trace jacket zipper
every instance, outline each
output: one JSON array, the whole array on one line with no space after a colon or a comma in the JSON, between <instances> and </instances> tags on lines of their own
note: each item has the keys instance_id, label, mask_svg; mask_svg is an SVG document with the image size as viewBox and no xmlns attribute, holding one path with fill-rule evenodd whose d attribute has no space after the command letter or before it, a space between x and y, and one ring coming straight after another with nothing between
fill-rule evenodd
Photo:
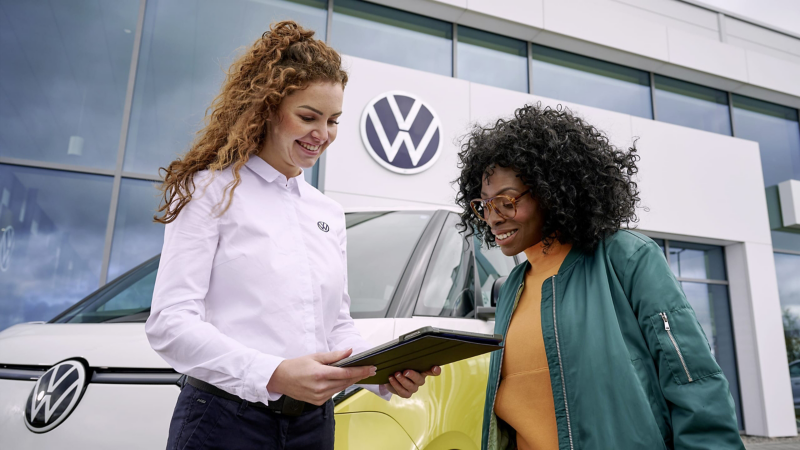
<instances>
[{"instance_id":1,"label":"jacket zipper","mask_svg":"<svg viewBox=\"0 0 800 450\"><path fill-rule=\"evenodd\" d=\"M501 379L502 368L504 355L505 344L501 350L500 363L498 370L498 374L495 389L491 411L491 414L494 414L494 409L496 401L497 392L499 388L499 384ZM509 323L510 325L510 320L521 296L522 291L524 287L524 280L518 289L514 303L512 307L511 315L509 317ZM507 335L507 329L506 332Z\"/></svg>"},{"instance_id":2,"label":"jacket zipper","mask_svg":"<svg viewBox=\"0 0 800 450\"><path fill-rule=\"evenodd\" d=\"M560 373L561 378L562 390L565 406L567 422L570 446L570 450L574 449L568 403L565 385L563 366L561 354L556 317L556 287L555 280L556 276L555 275L550 279L552 280L553 298L553 303L552 307L553 311L553 315L555 336Z\"/></svg>"},{"instance_id":3,"label":"jacket zipper","mask_svg":"<svg viewBox=\"0 0 800 450\"><path fill-rule=\"evenodd\" d=\"M664 323L664 327L677 353L687 377L689 383L693 381L693 380L689 373L687 365L681 352L676 341L672 335L666 312L661 312L660 315Z\"/></svg>"}]
</instances>

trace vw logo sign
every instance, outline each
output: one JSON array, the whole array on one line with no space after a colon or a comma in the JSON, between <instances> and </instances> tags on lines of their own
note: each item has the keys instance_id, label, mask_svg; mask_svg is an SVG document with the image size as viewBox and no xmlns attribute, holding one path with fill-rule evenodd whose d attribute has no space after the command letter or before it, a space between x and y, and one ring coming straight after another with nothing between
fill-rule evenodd
<instances>
[{"instance_id":1,"label":"vw logo sign","mask_svg":"<svg viewBox=\"0 0 800 450\"><path fill-rule=\"evenodd\" d=\"M442 128L440 120L434 111L426 102L412 94L398 91L392 91L381 94L368 103L361 117L361 135L368 152L380 165L394 172L404 174L415 174L430 168L436 161L441 153L442 143Z\"/></svg>"},{"instance_id":2,"label":"vw logo sign","mask_svg":"<svg viewBox=\"0 0 800 450\"><path fill-rule=\"evenodd\" d=\"M63 422L75 408L85 390L87 378L85 368L81 362L73 360L68 360L55 365L41 376L37 381L26 403L24 419L28 429L36 433L43 433L51 430Z\"/></svg>"}]
</instances>

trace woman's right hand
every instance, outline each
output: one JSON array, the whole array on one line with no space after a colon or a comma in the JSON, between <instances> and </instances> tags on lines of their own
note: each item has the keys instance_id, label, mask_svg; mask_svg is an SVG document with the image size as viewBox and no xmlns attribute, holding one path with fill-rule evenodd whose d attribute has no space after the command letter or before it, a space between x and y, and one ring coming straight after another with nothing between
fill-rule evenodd
<instances>
[{"instance_id":1,"label":"woman's right hand","mask_svg":"<svg viewBox=\"0 0 800 450\"><path fill-rule=\"evenodd\" d=\"M313 354L297 358L283 360L275 370L266 387L269 392L283 394L298 400L320 406L337 393L365 378L376 374L376 368L372 366L352 367L342 368L327 366L332 363L348 357L352 354L352 349L347 350Z\"/></svg>"}]
</instances>

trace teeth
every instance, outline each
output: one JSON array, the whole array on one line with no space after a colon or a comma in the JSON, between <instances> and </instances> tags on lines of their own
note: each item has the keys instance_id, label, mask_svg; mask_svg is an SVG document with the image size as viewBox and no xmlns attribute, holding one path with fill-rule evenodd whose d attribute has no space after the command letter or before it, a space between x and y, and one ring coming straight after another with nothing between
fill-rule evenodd
<instances>
[{"instance_id":1,"label":"teeth","mask_svg":"<svg viewBox=\"0 0 800 450\"><path fill-rule=\"evenodd\" d=\"M314 146L298 141L297 141L301 146L311 151L316 151L322 146L320 145Z\"/></svg>"},{"instance_id":2,"label":"teeth","mask_svg":"<svg viewBox=\"0 0 800 450\"><path fill-rule=\"evenodd\" d=\"M516 230L510 232L498 235L496 235L496 238L500 240L504 240L516 233Z\"/></svg>"}]
</instances>

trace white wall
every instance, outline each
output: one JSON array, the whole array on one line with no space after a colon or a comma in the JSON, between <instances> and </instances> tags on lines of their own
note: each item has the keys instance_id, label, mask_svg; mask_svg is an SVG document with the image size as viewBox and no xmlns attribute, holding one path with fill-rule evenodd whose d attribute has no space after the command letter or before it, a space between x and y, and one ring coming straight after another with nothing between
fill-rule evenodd
<instances>
[{"instance_id":1,"label":"white wall","mask_svg":"<svg viewBox=\"0 0 800 450\"><path fill-rule=\"evenodd\" d=\"M776 436L795 435L790 387L780 320L780 308L774 264L771 259L771 241L757 143L632 116L472 83L466 81L353 57L344 57L350 73L338 138L326 153L324 192L348 208L429 205L453 205L455 188L451 183L458 175L457 161L458 137L463 136L473 123L487 124L501 117L510 117L515 109L526 103L540 101L546 106L565 105L607 134L617 146L628 147L635 136L641 159L638 179L642 193L642 202L650 211L640 210L640 230L675 238L729 245L730 291L745 421L748 434ZM431 169L415 175L401 175L388 171L369 156L361 140L359 128L361 115L367 103L379 94L395 90L406 91L422 98L436 111L442 122L444 139L443 152Z\"/></svg>"}]
</instances>

